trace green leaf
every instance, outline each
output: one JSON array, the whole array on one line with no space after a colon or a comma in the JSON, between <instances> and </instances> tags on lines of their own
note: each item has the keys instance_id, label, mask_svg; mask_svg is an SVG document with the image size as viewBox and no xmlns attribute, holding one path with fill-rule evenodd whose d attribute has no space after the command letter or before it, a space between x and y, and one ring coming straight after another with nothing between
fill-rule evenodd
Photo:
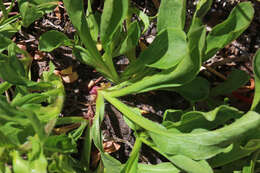
<instances>
[{"instance_id":1,"label":"green leaf","mask_svg":"<svg viewBox=\"0 0 260 173\"><path fill-rule=\"evenodd\" d=\"M72 0L64 0L63 2L67 12L73 25L77 31L84 45L87 49L86 50L90 56L91 54L92 58L102 59L96 47L96 45L91 36L89 27L88 26L85 14L84 15L83 0L76 0L78 1Z\"/></svg>"},{"instance_id":2,"label":"green leaf","mask_svg":"<svg viewBox=\"0 0 260 173\"><path fill-rule=\"evenodd\" d=\"M12 64L11 58L10 58L3 54L0 54L0 77L6 81L12 84L25 85L29 83L30 83L26 78L19 73L20 70L16 70L18 69L14 66L16 64Z\"/></svg>"},{"instance_id":3,"label":"green leaf","mask_svg":"<svg viewBox=\"0 0 260 173\"><path fill-rule=\"evenodd\" d=\"M138 43L138 41L140 37L141 32L140 29L139 25L137 21L135 21L131 23L128 30L127 35L120 48L118 55L122 55L136 47Z\"/></svg>"},{"instance_id":4,"label":"green leaf","mask_svg":"<svg viewBox=\"0 0 260 173\"><path fill-rule=\"evenodd\" d=\"M149 62L147 66L162 69L168 69L173 67L177 65L188 53L188 46L186 42L186 36L184 32L179 29L171 28L166 29L168 30L162 31L162 32L154 41L148 49L144 51L145 52L139 56L142 56L138 58L142 58L143 55L144 56L150 58L150 64ZM155 62L151 62L154 58Z\"/></svg>"},{"instance_id":5,"label":"green leaf","mask_svg":"<svg viewBox=\"0 0 260 173\"><path fill-rule=\"evenodd\" d=\"M137 172L138 168L139 153L142 145L142 142L139 137L137 137L135 142L134 147L132 150L130 157L127 161L122 170L121 169L121 173L130 172Z\"/></svg>"},{"instance_id":6,"label":"green leaf","mask_svg":"<svg viewBox=\"0 0 260 173\"><path fill-rule=\"evenodd\" d=\"M184 133L177 132L173 129L171 129L175 131L168 130L168 134L164 136L162 133L149 132L153 140L159 149L166 153L171 154L179 154L187 156L193 159L207 159L212 157L220 153L225 151L230 144L236 139L240 138L250 132L250 131L258 128L260 123L260 117L258 113L253 112L249 112L230 125L224 127L213 131L202 130L198 131L198 130L188 134Z\"/></svg>"},{"instance_id":7,"label":"green leaf","mask_svg":"<svg viewBox=\"0 0 260 173\"><path fill-rule=\"evenodd\" d=\"M100 129L101 122L103 121L104 115L104 111L105 107L104 98L100 91L99 93L98 91L98 96L96 102L96 111L95 116L93 121L93 125L91 127L91 135L93 138L94 143L99 150L101 151L99 152L104 152L103 146L102 135Z\"/></svg>"},{"instance_id":8,"label":"green leaf","mask_svg":"<svg viewBox=\"0 0 260 173\"><path fill-rule=\"evenodd\" d=\"M183 58L184 60L184 56L187 56L188 52L185 33L179 29L173 28L168 28L159 33L155 39L148 48L141 52L141 53L135 62L131 63L129 67L123 72L123 75L129 76L141 71L144 70L145 66L156 67L154 68L164 69L168 69L168 68L176 66Z\"/></svg>"},{"instance_id":9,"label":"green leaf","mask_svg":"<svg viewBox=\"0 0 260 173\"><path fill-rule=\"evenodd\" d=\"M52 157L52 161L48 166L48 171L51 173L77 173L75 169L74 168L75 165L79 163L75 163L75 160L74 160L69 156L55 153Z\"/></svg>"},{"instance_id":10,"label":"green leaf","mask_svg":"<svg viewBox=\"0 0 260 173\"><path fill-rule=\"evenodd\" d=\"M203 26L192 32L189 36L189 55L185 56L183 59L176 67L168 69L153 75L147 76L140 80L126 87L111 92L109 96L117 97L129 94L135 93L146 92L152 90L159 89L163 88L176 87L180 86L193 80L196 76L199 71L201 64L201 56L203 49L205 41L205 36L206 32ZM145 73L141 70L137 70L141 73ZM138 64L136 64L136 68L138 69ZM138 77L138 73L135 75ZM142 63L144 62L139 62Z\"/></svg>"},{"instance_id":11,"label":"green leaf","mask_svg":"<svg viewBox=\"0 0 260 173\"><path fill-rule=\"evenodd\" d=\"M95 18L95 16L92 10L91 5L91 0L88 0L88 7L86 15L86 19L89 27L90 33L92 37L92 39L96 42L97 42L99 31L99 26Z\"/></svg>"},{"instance_id":12,"label":"green leaf","mask_svg":"<svg viewBox=\"0 0 260 173\"><path fill-rule=\"evenodd\" d=\"M253 65L255 81L255 93L253 102L251 108L251 110L254 110L258 112L259 114L260 112L260 49L257 50L259 51L257 51L253 61Z\"/></svg>"},{"instance_id":13,"label":"green leaf","mask_svg":"<svg viewBox=\"0 0 260 173\"><path fill-rule=\"evenodd\" d=\"M63 135L55 136L49 136L46 140L44 144L44 148L48 151L54 152L65 153L76 153L77 151L77 147L76 143L72 137L66 136L64 133Z\"/></svg>"},{"instance_id":14,"label":"green leaf","mask_svg":"<svg viewBox=\"0 0 260 173\"><path fill-rule=\"evenodd\" d=\"M50 52L59 47L62 45L66 44L71 41L69 39L64 33L57 31L54 30L46 32L40 36L39 43L39 50L43 51Z\"/></svg>"},{"instance_id":15,"label":"green leaf","mask_svg":"<svg viewBox=\"0 0 260 173\"><path fill-rule=\"evenodd\" d=\"M227 123L233 119L237 119L241 117L243 113L239 112L236 108L234 108L227 106L223 105L218 107L213 110L208 112L192 111L185 113L181 115L181 120L180 117L181 111L175 110L167 110L164 114L164 120L163 124L168 128L172 128L173 127L184 133L186 133L190 132L195 129L200 128L206 129L208 130L212 130ZM179 121L177 120L180 119Z\"/></svg>"},{"instance_id":16,"label":"green leaf","mask_svg":"<svg viewBox=\"0 0 260 173\"><path fill-rule=\"evenodd\" d=\"M158 32L160 32L165 29L169 27L177 28L178 29L183 30L185 24L186 10L186 0L162 0L160 6L159 10L157 28Z\"/></svg>"},{"instance_id":17,"label":"green leaf","mask_svg":"<svg viewBox=\"0 0 260 173\"><path fill-rule=\"evenodd\" d=\"M22 24L24 27L28 27L36 20L42 17L45 13L50 12L57 6L57 0L56 2L53 0L36 0L28 2L29 1L23 0L18 0L19 10L21 14L22 20Z\"/></svg>"},{"instance_id":18,"label":"green leaf","mask_svg":"<svg viewBox=\"0 0 260 173\"><path fill-rule=\"evenodd\" d=\"M34 138L30 138L32 145L32 150L29 154L28 152L28 156L30 172L31 173L35 172L40 173L47 173L47 167L48 163L46 158L45 157L43 153L43 148L42 144L38 138L36 137L32 137Z\"/></svg>"},{"instance_id":19,"label":"green leaf","mask_svg":"<svg viewBox=\"0 0 260 173\"><path fill-rule=\"evenodd\" d=\"M142 34L143 34L148 30L150 23L149 16L142 11L138 9L137 10L137 14L138 16L141 20L144 26L143 31L142 29Z\"/></svg>"},{"instance_id":20,"label":"green leaf","mask_svg":"<svg viewBox=\"0 0 260 173\"><path fill-rule=\"evenodd\" d=\"M19 151L14 151L11 153L12 157L13 167L14 173L28 173L30 172L29 163L21 158L21 157L18 152Z\"/></svg>"},{"instance_id":21,"label":"green leaf","mask_svg":"<svg viewBox=\"0 0 260 173\"><path fill-rule=\"evenodd\" d=\"M191 25L189 29L189 33L188 34L199 27L203 26L203 18L207 13L209 11L213 1L211 0L199 0L198 4L197 4L195 13L194 13Z\"/></svg>"},{"instance_id":22,"label":"green leaf","mask_svg":"<svg viewBox=\"0 0 260 173\"><path fill-rule=\"evenodd\" d=\"M101 41L105 50L106 50L108 43L111 42L116 32L122 25L123 21L126 17L128 12L128 0L106 0L104 3L104 7L103 12L101 17L100 36Z\"/></svg>"},{"instance_id":23,"label":"green leaf","mask_svg":"<svg viewBox=\"0 0 260 173\"><path fill-rule=\"evenodd\" d=\"M107 153L101 152L101 159L104 166L104 173L111 173L109 172L113 173L111 172L116 173L120 173L120 171L122 168L122 164L117 160L111 156Z\"/></svg>"},{"instance_id":24,"label":"green leaf","mask_svg":"<svg viewBox=\"0 0 260 173\"><path fill-rule=\"evenodd\" d=\"M246 157L253 153L256 150L248 150L241 147L239 142L235 142L233 146L231 151L230 152L222 153L210 159L209 160L210 165L214 168L223 166L229 164L233 164L234 162L234 161L245 158Z\"/></svg>"},{"instance_id":25,"label":"green leaf","mask_svg":"<svg viewBox=\"0 0 260 173\"><path fill-rule=\"evenodd\" d=\"M25 2L24 0L17 1L19 2L19 9L21 14L22 20L22 25L25 27L29 27L29 25L33 23L36 20L42 17L43 15L43 13L37 9L37 6L29 2Z\"/></svg>"},{"instance_id":26,"label":"green leaf","mask_svg":"<svg viewBox=\"0 0 260 173\"><path fill-rule=\"evenodd\" d=\"M4 34L0 33L0 52L1 52L6 49L7 49L9 45L13 43L12 40L11 40L3 35Z\"/></svg>"},{"instance_id":27,"label":"green leaf","mask_svg":"<svg viewBox=\"0 0 260 173\"><path fill-rule=\"evenodd\" d=\"M179 170L170 163L168 162L164 162L166 163L161 163L156 165L140 164L138 164L138 172L136 173L180 173L180 170Z\"/></svg>"},{"instance_id":28,"label":"green leaf","mask_svg":"<svg viewBox=\"0 0 260 173\"><path fill-rule=\"evenodd\" d=\"M201 77L196 77L195 79L190 82L179 87L173 88L167 88L164 90L172 90L177 92L181 95L186 99L192 102L200 101L205 99L208 97L209 93L210 85L209 87L209 82L205 79Z\"/></svg>"},{"instance_id":29,"label":"green leaf","mask_svg":"<svg viewBox=\"0 0 260 173\"><path fill-rule=\"evenodd\" d=\"M0 95L1 95L6 91L13 85L7 82L4 82L0 84Z\"/></svg>"},{"instance_id":30,"label":"green leaf","mask_svg":"<svg viewBox=\"0 0 260 173\"><path fill-rule=\"evenodd\" d=\"M24 104L36 103L40 103L46 100L47 100L48 96L43 94L37 93L31 93L33 94L29 94L21 97L17 97L17 96L12 100L11 105L11 106L15 107L18 106L22 106Z\"/></svg>"},{"instance_id":31,"label":"green leaf","mask_svg":"<svg viewBox=\"0 0 260 173\"><path fill-rule=\"evenodd\" d=\"M73 53L77 59L81 62L91 66L93 67L99 72L109 79L114 78L110 76L110 71L107 66L101 59L95 58L92 57L87 50L82 47L78 46L75 46L73 50Z\"/></svg>"},{"instance_id":32,"label":"green leaf","mask_svg":"<svg viewBox=\"0 0 260 173\"><path fill-rule=\"evenodd\" d=\"M203 57L203 61L205 61L213 56L216 52L224 47L232 41L234 40L245 31L250 24L253 18L254 14L254 9L251 2L243 2L239 4L231 11L231 12L228 18L223 22L214 27L207 37L207 48L205 56Z\"/></svg>"},{"instance_id":33,"label":"green leaf","mask_svg":"<svg viewBox=\"0 0 260 173\"><path fill-rule=\"evenodd\" d=\"M215 96L219 95L228 94L244 85L247 83L250 77L249 76L245 71L234 69L229 75L227 79L227 80L222 83L221 83L217 86L211 89L211 96Z\"/></svg>"}]
</instances>

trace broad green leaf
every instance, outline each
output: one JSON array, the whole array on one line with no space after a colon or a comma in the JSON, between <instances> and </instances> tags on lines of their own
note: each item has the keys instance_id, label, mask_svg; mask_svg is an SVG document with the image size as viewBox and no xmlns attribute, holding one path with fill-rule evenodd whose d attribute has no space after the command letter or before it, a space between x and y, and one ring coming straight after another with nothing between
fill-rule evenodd
<instances>
[{"instance_id":1,"label":"broad green leaf","mask_svg":"<svg viewBox=\"0 0 260 173\"><path fill-rule=\"evenodd\" d=\"M144 27L142 31L142 33L144 33L148 30L150 23L148 15L146 14L142 11L138 10L138 13L137 14L141 20L144 25Z\"/></svg>"},{"instance_id":2,"label":"broad green leaf","mask_svg":"<svg viewBox=\"0 0 260 173\"><path fill-rule=\"evenodd\" d=\"M94 41L92 39L89 28L87 23L85 13L84 15L83 0L64 0L63 2L67 12L73 25L77 31L80 37L80 38L87 49L85 50L93 57L91 58L101 59L101 57L96 47L96 45Z\"/></svg>"},{"instance_id":3,"label":"broad green leaf","mask_svg":"<svg viewBox=\"0 0 260 173\"><path fill-rule=\"evenodd\" d=\"M87 126L87 122L85 121L84 121L79 125L81 126L77 128L77 129L70 133L70 134L75 141L79 141L78 140L82 135L85 130L86 126Z\"/></svg>"},{"instance_id":4,"label":"broad green leaf","mask_svg":"<svg viewBox=\"0 0 260 173\"><path fill-rule=\"evenodd\" d=\"M74 161L70 156L54 153L56 154L53 154L51 163L48 166L48 171L51 173L58 173L56 172L63 173L77 173L73 166L79 163L75 163L75 159Z\"/></svg>"},{"instance_id":5,"label":"broad green leaf","mask_svg":"<svg viewBox=\"0 0 260 173\"><path fill-rule=\"evenodd\" d=\"M166 157L179 168L180 168L185 171L189 173L198 173L196 172L205 173L213 173L213 171L206 161L203 160L199 161L195 161L190 158L183 155L175 155L171 156Z\"/></svg>"},{"instance_id":6,"label":"broad green leaf","mask_svg":"<svg viewBox=\"0 0 260 173\"><path fill-rule=\"evenodd\" d=\"M80 123L84 121L88 121L86 120L82 117L76 116L69 116L67 117L59 117L57 120L56 125L63 125L75 123Z\"/></svg>"},{"instance_id":7,"label":"broad green leaf","mask_svg":"<svg viewBox=\"0 0 260 173\"><path fill-rule=\"evenodd\" d=\"M245 71L234 69L229 75L227 79L227 80L222 83L221 83L217 86L211 89L211 96L215 96L224 94L228 94L244 85L248 82L249 78L249 76Z\"/></svg>"},{"instance_id":8,"label":"broad green leaf","mask_svg":"<svg viewBox=\"0 0 260 173\"><path fill-rule=\"evenodd\" d=\"M209 11L212 4L212 0L199 0L198 4L197 4L195 13L195 17L201 18L202 19L207 13Z\"/></svg>"},{"instance_id":9,"label":"broad green leaf","mask_svg":"<svg viewBox=\"0 0 260 173\"><path fill-rule=\"evenodd\" d=\"M168 69L168 68L176 66L180 61L184 59L184 56L187 56L188 52L185 33L179 29L173 28L168 28L159 33L155 39L148 48L141 52L141 53L135 62L131 63L129 67L123 72L123 75L125 75L129 76L141 71L144 70L145 66L156 67L154 68L164 69Z\"/></svg>"},{"instance_id":10,"label":"broad green leaf","mask_svg":"<svg viewBox=\"0 0 260 173\"><path fill-rule=\"evenodd\" d=\"M49 136L46 140L44 144L44 149L48 150L47 151L63 153L76 153L77 151L77 147L76 143L72 137L67 136L64 134L61 135Z\"/></svg>"},{"instance_id":11,"label":"broad green leaf","mask_svg":"<svg viewBox=\"0 0 260 173\"><path fill-rule=\"evenodd\" d=\"M139 38L141 33L139 25L137 21L131 23L128 30L127 35L121 46L118 54L120 55L124 54L129 51L136 47L138 43Z\"/></svg>"},{"instance_id":12,"label":"broad green leaf","mask_svg":"<svg viewBox=\"0 0 260 173\"><path fill-rule=\"evenodd\" d=\"M205 56L203 57L203 61L205 61L213 56L216 52L224 47L232 41L234 40L245 31L250 24L253 18L254 14L254 10L251 2L243 2L239 4L231 11L231 12L228 18L223 22L214 27L207 37L207 48Z\"/></svg>"},{"instance_id":13,"label":"broad green leaf","mask_svg":"<svg viewBox=\"0 0 260 173\"><path fill-rule=\"evenodd\" d=\"M147 119L142 116L139 116L133 109L121 102L116 98L110 96L110 93L102 92L102 94L106 100L116 107L118 110L130 120L138 125L143 128L147 130L152 131L156 133L156 132L160 133L159 132L165 133L167 132L166 128L157 123L155 123Z\"/></svg>"},{"instance_id":14,"label":"broad green leaf","mask_svg":"<svg viewBox=\"0 0 260 173\"><path fill-rule=\"evenodd\" d=\"M98 58L94 58L90 55L88 51L82 47L78 46L75 46L73 50L73 53L75 56L79 61L84 63L93 67L99 72L109 79L114 78L110 76L110 71L107 66L102 60Z\"/></svg>"},{"instance_id":15,"label":"broad green leaf","mask_svg":"<svg viewBox=\"0 0 260 173\"><path fill-rule=\"evenodd\" d=\"M4 34L0 33L0 54L3 50L7 49L8 46L13 43L12 40L11 40L3 35Z\"/></svg>"},{"instance_id":16,"label":"broad green leaf","mask_svg":"<svg viewBox=\"0 0 260 173\"><path fill-rule=\"evenodd\" d=\"M257 50L259 51L257 51L253 61L254 76L255 80L255 93L253 102L251 108L251 110L254 110L258 112L259 114L260 112L260 49Z\"/></svg>"},{"instance_id":17,"label":"broad green leaf","mask_svg":"<svg viewBox=\"0 0 260 173\"><path fill-rule=\"evenodd\" d=\"M158 32L160 32L165 29L169 27L177 28L181 30L183 30L185 24L186 10L186 0L162 0L160 5L158 17L158 21L157 28Z\"/></svg>"},{"instance_id":18,"label":"broad green leaf","mask_svg":"<svg viewBox=\"0 0 260 173\"><path fill-rule=\"evenodd\" d=\"M31 24L36 20L42 17L43 15L43 13L37 9L37 6L29 2L23 1L25 0L21 0L17 2L19 2L19 9L21 13L22 21L22 25L25 27L29 27L30 25Z\"/></svg>"},{"instance_id":19,"label":"broad green leaf","mask_svg":"<svg viewBox=\"0 0 260 173\"><path fill-rule=\"evenodd\" d=\"M199 1L196 7L196 10L193 16L192 23L190 27L189 33L190 32L195 29L203 25L203 21L202 23L203 18L207 13L209 11L212 4L212 0L199 0Z\"/></svg>"},{"instance_id":20,"label":"broad green leaf","mask_svg":"<svg viewBox=\"0 0 260 173\"><path fill-rule=\"evenodd\" d=\"M180 173L180 169L179 171L174 165L173 167L173 164L168 162L168 164L166 161L165 163L161 163L156 165L140 164L138 164L138 172L136 173Z\"/></svg>"},{"instance_id":21,"label":"broad green leaf","mask_svg":"<svg viewBox=\"0 0 260 173\"><path fill-rule=\"evenodd\" d=\"M4 83L0 83L0 96L2 94L12 86L13 85L7 82L2 82Z\"/></svg>"},{"instance_id":22,"label":"broad green leaf","mask_svg":"<svg viewBox=\"0 0 260 173\"><path fill-rule=\"evenodd\" d=\"M116 173L120 173L120 171L122 168L122 164L117 160L108 154L103 152L101 152L101 159L104 166L104 173L111 173L109 172L113 173L111 172Z\"/></svg>"},{"instance_id":23,"label":"broad green leaf","mask_svg":"<svg viewBox=\"0 0 260 173\"><path fill-rule=\"evenodd\" d=\"M67 45L70 41L69 39L64 33L53 30L51 31L46 32L40 36L39 43L39 50L43 51L50 52L64 44Z\"/></svg>"},{"instance_id":24,"label":"broad green leaf","mask_svg":"<svg viewBox=\"0 0 260 173\"><path fill-rule=\"evenodd\" d=\"M160 132L156 133L151 131L150 134L153 140L159 149L168 154L179 154L187 156L193 159L207 159L212 157L219 153L224 152L227 147L231 144L234 139L240 138L248 133L253 130L258 128L260 123L260 117L258 113L253 112L249 112L230 125L224 127L213 131L202 130L193 132L188 134L184 133L177 132L175 130L171 132L171 129L168 130L167 135L165 135Z\"/></svg>"},{"instance_id":25,"label":"broad green leaf","mask_svg":"<svg viewBox=\"0 0 260 173\"><path fill-rule=\"evenodd\" d=\"M128 0L106 0L104 3L104 7L103 12L101 17L100 36L101 41L105 50L106 50L107 44L112 41L112 39L117 30L122 26L123 21L126 17L128 12Z\"/></svg>"},{"instance_id":26,"label":"broad green leaf","mask_svg":"<svg viewBox=\"0 0 260 173\"><path fill-rule=\"evenodd\" d=\"M17 32L21 29L21 23L17 21L20 16L20 14L16 14L18 15L15 15L3 21L0 21L0 33L5 36L5 37L10 38Z\"/></svg>"},{"instance_id":27,"label":"broad green leaf","mask_svg":"<svg viewBox=\"0 0 260 173\"><path fill-rule=\"evenodd\" d=\"M51 0L45 1L47 0L38 0L27 2L29 1L23 0L19 0L18 2L19 6L19 10L21 14L22 20L22 24L24 27L28 27L36 20L37 20L42 17L45 13L50 12L57 6L57 1Z\"/></svg>"},{"instance_id":28,"label":"broad green leaf","mask_svg":"<svg viewBox=\"0 0 260 173\"><path fill-rule=\"evenodd\" d=\"M14 139L8 135L5 135L7 134L6 131L3 130L5 130L7 129L3 128L2 124L1 126L2 126L0 129L0 145L1 149L3 147L8 147L13 146L19 144L19 140L18 139ZM18 137L16 136L15 136L16 138ZM5 131L3 132L1 131ZM9 132L11 132L10 130ZM5 132L5 134L3 133Z\"/></svg>"},{"instance_id":29,"label":"broad green leaf","mask_svg":"<svg viewBox=\"0 0 260 173\"><path fill-rule=\"evenodd\" d=\"M88 170L90 167L91 154L92 146L92 142L91 129L90 125L88 125L86 130L85 133L83 148L83 150L82 150L84 154L81 155L81 162Z\"/></svg>"},{"instance_id":30,"label":"broad green leaf","mask_svg":"<svg viewBox=\"0 0 260 173\"><path fill-rule=\"evenodd\" d=\"M209 82L205 79L201 77L196 77L195 79L190 82L179 87L173 88L167 88L164 90L171 90L175 91L181 95L186 99L192 102L200 101L205 99L208 97L209 93L210 85L209 87Z\"/></svg>"},{"instance_id":31,"label":"broad green leaf","mask_svg":"<svg viewBox=\"0 0 260 173\"><path fill-rule=\"evenodd\" d=\"M200 27L200 28L192 32L189 37L189 55L185 56L183 59L176 67L168 69L153 75L144 77L144 78L124 88L116 90L111 92L110 95L116 97L134 93L145 92L157 89L173 87L177 87L182 85L193 80L196 76L199 71L201 64L201 56L205 41L205 36L206 32L204 27ZM143 73L142 69L139 73ZM138 76L138 74L135 75Z\"/></svg>"},{"instance_id":32,"label":"broad green leaf","mask_svg":"<svg viewBox=\"0 0 260 173\"><path fill-rule=\"evenodd\" d=\"M238 141L237 143L235 143L231 151L226 153L222 153L210 159L209 160L210 165L214 168L223 166L228 164L232 164L234 161L245 158L246 157L253 153L256 150L251 150L243 149L240 145Z\"/></svg>"},{"instance_id":33,"label":"broad green leaf","mask_svg":"<svg viewBox=\"0 0 260 173\"><path fill-rule=\"evenodd\" d=\"M111 97L105 93L103 93L106 99L116 107L120 111L132 121L148 131L156 145L160 150L167 154L175 154L184 155L193 159L207 159L212 157L220 153L227 151L230 147L232 143L235 139L240 138L245 135L249 133L250 131L258 128L260 123L260 117L257 113L253 112L249 112L239 119L230 125L224 127L213 131L201 130L194 131L191 133L182 133L173 128L168 130L158 124L139 116L125 105L116 99Z\"/></svg>"},{"instance_id":34,"label":"broad green leaf","mask_svg":"<svg viewBox=\"0 0 260 173\"><path fill-rule=\"evenodd\" d=\"M139 153L142 145L142 142L140 138L138 137L136 137L136 140L129 159L128 159L126 163L121 171L121 173L130 172L137 172L138 168Z\"/></svg>"},{"instance_id":35,"label":"broad green leaf","mask_svg":"<svg viewBox=\"0 0 260 173\"><path fill-rule=\"evenodd\" d=\"M39 137L39 138L41 141L42 142L46 139L46 135L43 124L41 122L35 113L29 110L22 110L30 121L31 125L32 126L34 131L36 132Z\"/></svg>"},{"instance_id":36,"label":"broad green leaf","mask_svg":"<svg viewBox=\"0 0 260 173\"><path fill-rule=\"evenodd\" d=\"M153 143L145 138L143 134L141 140L147 145L159 153L170 161L171 161L171 163L177 167L182 170L189 173L198 173L196 172L205 173L211 173L213 172L211 168L208 163L204 160L199 161L195 161L191 159L188 157L181 155L169 155L163 152Z\"/></svg>"},{"instance_id":37,"label":"broad green leaf","mask_svg":"<svg viewBox=\"0 0 260 173\"><path fill-rule=\"evenodd\" d=\"M184 133L186 133L190 132L195 129L200 128L211 130L215 129L218 127L227 123L233 119L237 119L241 117L242 113L236 109L228 106L223 105L218 107L213 110L208 112L192 111L182 114L181 118L178 122L178 120L180 117L181 112L176 110L174 112L170 110L167 110L164 115L164 120L163 124L168 128L172 128L173 127ZM170 120L175 120L173 121Z\"/></svg>"},{"instance_id":38,"label":"broad green leaf","mask_svg":"<svg viewBox=\"0 0 260 173\"><path fill-rule=\"evenodd\" d=\"M47 101L45 100L49 97L48 96L43 94L37 93L31 93L33 94L29 94L24 96L18 97L20 98L16 97L14 98L11 103L11 106L15 107L18 106L22 106L24 104L36 103L40 103L44 101Z\"/></svg>"},{"instance_id":39,"label":"broad green leaf","mask_svg":"<svg viewBox=\"0 0 260 173\"><path fill-rule=\"evenodd\" d=\"M97 42L99 30L99 26L96 20L93 12L91 6L91 0L88 0L88 6L86 14L86 19L89 27L90 33L92 37L92 39L96 42Z\"/></svg>"},{"instance_id":40,"label":"broad green leaf","mask_svg":"<svg viewBox=\"0 0 260 173\"><path fill-rule=\"evenodd\" d=\"M143 52L147 52L141 55L149 58L152 59L151 56L156 61L151 63L147 64L150 68L151 67L162 69L168 69L173 67L177 65L188 53L188 46L186 42L186 36L184 32L179 29L172 28L168 28L168 29L164 31L159 35L158 40L154 40L154 44L150 45L148 49ZM156 55L156 52L158 52L158 55Z\"/></svg>"},{"instance_id":41,"label":"broad green leaf","mask_svg":"<svg viewBox=\"0 0 260 173\"><path fill-rule=\"evenodd\" d=\"M14 173L30 173L29 163L21 158L21 157L18 152L19 151L13 151L11 154L12 158L12 162Z\"/></svg>"},{"instance_id":42,"label":"broad green leaf","mask_svg":"<svg viewBox=\"0 0 260 173\"><path fill-rule=\"evenodd\" d=\"M17 72L16 69L13 65L10 60L10 58L3 54L0 54L0 77L6 81L12 84L27 85L25 84L31 83L31 82L27 80L23 75L22 77L20 73L19 75L19 69Z\"/></svg>"},{"instance_id":43,"label":"broad green leaf","mask_svg":"<svg viewBox=\"0 0 260 173\"><path fill-rule=\"evenodd\" d=\"M6 137L6 140L7 141L1 141L1 143L6 142L8 142L9 145L14 146L19 146L25 142L26 142L28 136L30 136L34 135L34 131L31 130L32 127L30 126L29 125L28 121L24 120L24 121L28 123L25 123L21 124L13 122L9 122L4 124L5 125L1 124L0 132ZM5 139L4 137L0 139L3 140Z\"/></svg>"},{"instance_id":44,"label":"broad green leaf","mask_svg":"<svg viewBox=\"0 0 260 173\"><path fill-rule=\"evenodd\" d=\"M31 137L30 140L32 144L32 151L28 153L28 157L30 172L31 173L37 172L38 173L47 173L47 166L48 162L43 153L43 147L41 142L40 141L37 137Z\"/></svg>"},{"instance_id":45,"label":"broad green leaf","mask_svg":"<svg viewBox=\"0 0 260 173\"><path fill-rule=\"evenodd\" d=\"M101 132L100 126L102 121L103 121L104 116L104 112L105 106L104 99L103 95L99 92L98 91L98 96L96 102L96 111L95 116L93 121L93 125L91 127L91 135L93 138L94 143L96 146L100 151L100 152L104 152L103 145L102 137Z\"/></svg>"}]
</instances>

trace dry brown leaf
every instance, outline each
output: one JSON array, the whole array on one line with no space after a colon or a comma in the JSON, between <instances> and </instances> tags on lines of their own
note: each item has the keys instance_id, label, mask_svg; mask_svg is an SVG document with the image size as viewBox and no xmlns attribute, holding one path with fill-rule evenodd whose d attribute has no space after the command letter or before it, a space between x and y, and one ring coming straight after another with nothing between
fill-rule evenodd
<instances>
[{"instance_id":1,"label":"dry brown leaf","mask_svg":"<svg viewBox=\"0 0 260 173\"><path fill-rule=\"evenodd\" d=\"M104 151L108 153L112 153L118 151L120 149L120 145L116 143L112 140L111 141L107 141L103 143Z\"/></svg>"},{"instance_id":2,"label":"dry brown leaf","mask_svg":"<svg viewBox=\"0 0 260 173\"><path fill-rule=\"evenodd\" d=\"M100 51L102 50L102 44L98 43L97 42L96 46L99 52Z\"/></svg>"},{"instance_id":3,"label":"dry brown leaf","mask_svg":"<svg viewBox=\"0 0 260 173\"><path fill-rule=\"evenodd\" d=\"M65 83L71 83L75 82L78 78L79 77L77 72L72 72L72 74L64 76L63 74L62 77L62 78Z\"/></svg>"},{"instance_id":4,"label":"dry brown leaf","mask_svg":"<svg viewBox=\"0 0 260 173\"><path fill-rule=\"evenodd\" d=\"M73 73L72 66L71 66L67 67L67 68L60 71L60 74L63 75L71 75Z\"/></svg>"}]
</instances>

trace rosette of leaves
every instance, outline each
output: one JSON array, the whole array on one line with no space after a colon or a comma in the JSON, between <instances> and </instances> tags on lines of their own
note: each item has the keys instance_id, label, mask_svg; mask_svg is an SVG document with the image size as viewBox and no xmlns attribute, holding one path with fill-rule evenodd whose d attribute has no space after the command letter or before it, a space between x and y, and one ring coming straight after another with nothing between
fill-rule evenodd
<instances>
[{"instance_id":1,"label":"rosette of leaves","mask_svg":"<svg viewBox=\"0 0 260 173\"><path fill-rule=\"evenodd\" d=\"M199 0L190 26L186 27L186 0L162 0L157 17L157 35L155 39L148 47L137 55L135 50L142 31L141 25L146 25L145 18L141 17L140 12L132 9L127 0L105 0L104 7L99 23L98 16L91 10L91 1L89 0L86 15L83 6L83 1L64 0L64 5L80 39L77 43L70 41L64 34L53 31L43 34L40 39L40 50L51 51L61 45L68 45L72 47L75 57L80 61L93 67L109 80L113 82L115 86L105 90L99 90L96 102L96 111L93 125L88 128L85 141L85 151L90 151L92 139L101 154L101 161L98 170L114 172L200 172L211 173L215 167L231 164L245 157L249 159L250 167L241 164L243 170L253 169L258 155L259 143L259 137L258 133L260 121L259 113L255 107L247 113L243 113L236 109L228 106L220 106L209 112L201 112L197 111L185 112L178 110L170 110L166 111L163 123L159 124L151 121L141 116L140 111L121 102L117 97L160 89L176 91L192 102L207 98L210 92L208 82L201 77L197 77L202 63L239 36L250 24L254 14L254 10L250 2L239 3L231 12L227 19L214 27L207 34L203 18L211 7L212 0ZM104 117L105 100L115 106L124 116L127 123L135 132L136 141L129 160L123 165L104 151L100 125ZM143 143L149 146L167 158L169 162L156 165L144 165L138 163L139 152ZM116 72L113 60L119 56L126 56L130 62L127 68L122 73ZM84 161L85 169L90 170L90 156L86 154ZM98 51L96 44L101 44L103 49L102 53ZM140 20L130 21L134 13ZM256 93L254 105L258 105L259 100ZM48 36L55 33L58 38ZM236 89L239 86L234 86L228 90ZM243 85L246 79L238 85ZM126 26L122 25L126 20Z\"/></svg>"}]
</instances>

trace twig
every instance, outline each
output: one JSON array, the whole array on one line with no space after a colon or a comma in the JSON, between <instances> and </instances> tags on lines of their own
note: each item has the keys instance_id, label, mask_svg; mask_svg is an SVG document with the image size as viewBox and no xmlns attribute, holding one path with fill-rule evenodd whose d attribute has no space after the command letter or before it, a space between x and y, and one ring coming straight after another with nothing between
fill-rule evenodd
<instances>
[{"instance_id":1,"label":"twig","mask_svg":"<svg viewBox=\"0 0 260 173\"><path fill-rule=\"evenodd\" d=\"M155 4L154 5L156 8L157 10L159 8L160 4L158 0L153 0L151 1Z\"/></svg>"},{"instance_id":2,"label":"twig","mask_svg":"<svg viewBox=\"0 0 260 173\"><path fill-rule=\"evenodd\" d=\"M227 77L220 73L216 71L216 70L209 66L205 65L203 65L207 70L213 73L220 78L224 80L227 80Z\"/></svg>"}]
</instances>

